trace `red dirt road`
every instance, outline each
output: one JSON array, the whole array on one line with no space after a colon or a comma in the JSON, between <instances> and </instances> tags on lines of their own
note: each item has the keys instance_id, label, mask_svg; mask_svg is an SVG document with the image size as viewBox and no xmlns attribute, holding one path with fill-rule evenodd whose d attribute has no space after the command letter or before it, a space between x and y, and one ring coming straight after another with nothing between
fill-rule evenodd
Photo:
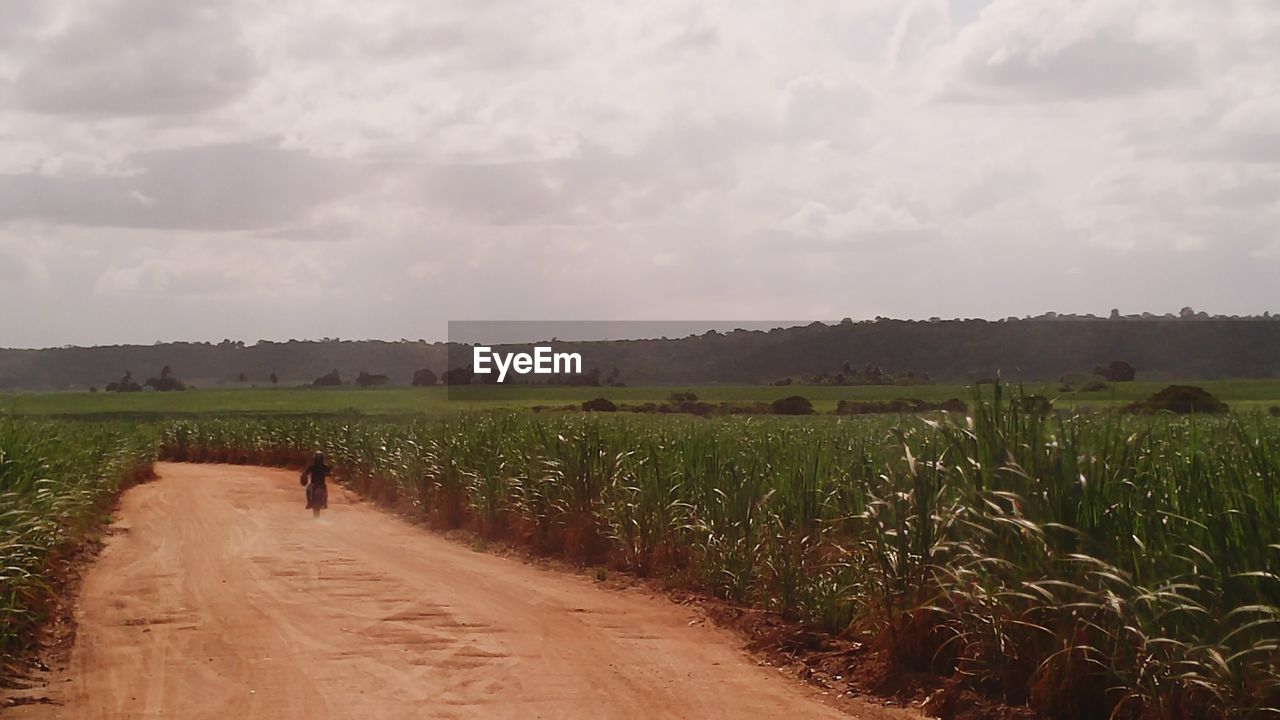
<instances>
[{"instance_id":1,"label":"red dirt road","mask_svg":"<svg viewBox=\"0 0 1280 720\"><path fill-rule=\"evenodd\" d=\"M584 578L473 551L362 504L351 493L332 487L330 509L317 520L305 509L295 473L250 467L161 464L159 479L126 492L118 514L118 530L85 578L76 611L79 629L67 668L53 672L47 685L21 693L48 701L9 708L3 717L115 720L129 718L232 718L236 720L452 718L848 718L822 701L814 690L752 661L735 635L703 623L696 611L637 590L607 590ZM917 716L868 705L853 717L882 719Z\"/></svg>"}]
</instances>

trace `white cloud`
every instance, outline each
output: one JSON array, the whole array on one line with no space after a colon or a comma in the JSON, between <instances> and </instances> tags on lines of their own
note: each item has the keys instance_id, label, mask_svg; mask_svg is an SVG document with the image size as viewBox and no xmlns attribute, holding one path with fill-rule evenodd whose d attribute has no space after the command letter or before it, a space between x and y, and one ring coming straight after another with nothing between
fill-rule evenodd
<instances>
[{"instance_id":1,"label":"white cloud","mask_svg":"<svg viewBox=\"0 0 1280 720\"><path fill-rule=\"evenodd\" d=\"M14 1L0 29L0 236L8 239L0 303L38 302L49 308L93 307L104 315L97 325L65 313L0 317L0 333L18 344L192 336L427 336L448 317L546 317L1008 315L1046 310L1174 309L1189 304L1232 313L1265 309L1267 279L1279 271L1273 227L1280 226L1280 7L1269 0L883 0L786 3L668 0L620 6L576 0L392 1L104 0L89 11L70 0ZM932 289L929 296L896 292L902 277ZM1082 300L1081 277L1097 283Z\"/></svg>"}]
</instances>

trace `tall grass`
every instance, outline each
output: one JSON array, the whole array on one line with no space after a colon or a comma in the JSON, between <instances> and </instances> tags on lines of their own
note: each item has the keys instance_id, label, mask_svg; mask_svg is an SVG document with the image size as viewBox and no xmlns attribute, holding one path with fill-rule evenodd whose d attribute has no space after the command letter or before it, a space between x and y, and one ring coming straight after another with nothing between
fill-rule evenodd
<instances>
[{"instance_id":1,"label":"tall grass","mask_svg":"<svg viewBox=\"0 0 1280 720\"><path fill-rule=\"evenodd\" d=\"M8 662L31 641L33 630L44 617L54 592L51 561L74 545L88 529L101 522L121 488L149 475L156 452L155 431L119 423L55 422L0 418L0 658Z\"/></svg>"},{"instance_id":2,"label":"tall grass","mask_svg":"<svg viewBox=\"0 0 1280 720\"><path fill-rule=\"evenodd\" d=\"M832 632L864 636L900 667L931 670L1057 718L1258 718L1280 716L1280 421L1259 417L1182 419L1022 412L1000 392L975 404L971 417L844 419L724 418L716 419L486 414L398 424L374 421L238 420L175 422L163 433L162 453L181 460L301 464L317 446L331 453L347 481L446 527L466 526L550 552L612 563L640 574L662 575L727 598L765 606Z\"/></svg>"}]
</instances>

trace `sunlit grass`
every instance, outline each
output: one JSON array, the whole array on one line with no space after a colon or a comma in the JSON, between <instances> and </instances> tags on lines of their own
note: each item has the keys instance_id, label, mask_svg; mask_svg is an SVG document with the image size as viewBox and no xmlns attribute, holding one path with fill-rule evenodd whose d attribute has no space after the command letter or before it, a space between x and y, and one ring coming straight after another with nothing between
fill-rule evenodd
<instances>
[{"instance_id":1,"label":"sunlit grass","mask_svg":"<svg viewBox=\"0 0 1280 720\"><path fill-rule=\"evenodd\" d=\"M156 454L155 430L117 424L17 420L0 418L0 648L6 656L24 647L30 641L33 628L43 619L52 594L50 558L71 548L89 528L105 520L114 497L124 485L147 475Z\"/></svg>"},{"instance_id":2,"label":"sunlit grass","mask_svg":"<svg viewBox=\"0 0 1280 720\"><path fill-rule=\"evenodd\" d=\"M487 536L521 541L541 551L603 561L642 574L660 574L722 596L775 609L793 618L877 642L900 666L932 670L1066 717L1169 717L1263 717L1277 714L1280 602L1280 421L1261 416L1192 418L1016 413L998 390L965 417L838 419L639 417L495 413L406 421L307 419L178 421L165 431L164 455L178 459L288 464L302 462L316 446L331 452L345 477L365 492L399 502L446 528L470 524Z\"/></svg>"}]
</instances>

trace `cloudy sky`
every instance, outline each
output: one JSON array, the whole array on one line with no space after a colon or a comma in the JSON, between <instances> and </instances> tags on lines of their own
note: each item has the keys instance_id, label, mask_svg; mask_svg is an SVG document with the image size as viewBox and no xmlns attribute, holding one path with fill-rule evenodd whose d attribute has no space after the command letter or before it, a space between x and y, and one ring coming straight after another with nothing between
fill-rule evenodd
<instances>
[{"instance_id":1,"label":"cloudy sky","mask_svg":"<svg viewBox=\"0 0 1280 720\"><path fill-rule=\"evenodd\" d=\"M448 319L727 319L1003 316L1056 312L1175 311L1185 305L1217 313L1280 311L1280 2L1250 0L599 0L5 0L0 32L0 346L308 337L441 338Z\"/></svg>"}]
</instances>

